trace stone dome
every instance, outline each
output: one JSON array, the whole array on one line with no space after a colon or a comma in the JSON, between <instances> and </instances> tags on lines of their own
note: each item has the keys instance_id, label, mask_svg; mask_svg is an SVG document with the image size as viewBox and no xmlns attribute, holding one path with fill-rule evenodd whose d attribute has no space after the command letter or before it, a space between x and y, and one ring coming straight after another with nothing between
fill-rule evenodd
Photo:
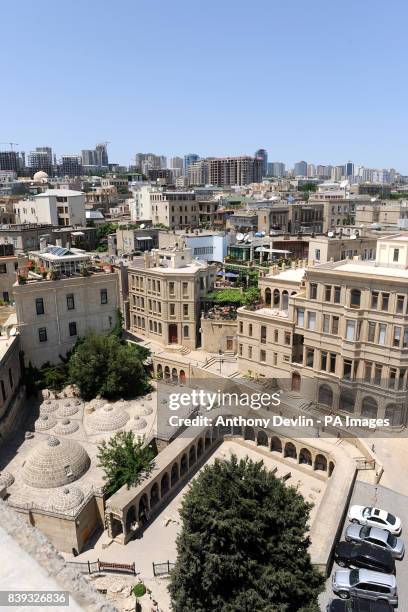
<instances>
[{"instance_id":1,"label":"stone dome","mask_svg":"<svg viewBox=\"0 0 408 612\"><path fill-rule=\"evenodd\" d=\"M59 489L55 492L51 498L50 503L50 507L58 510L63 511L70 510L78 506L82 503L84 499L84 495L81 489L78 487L72 486L74 487L66 487Z\"/></svg>"},{"instance_id":2,"label":"stone dome","mask_svg":"<svg viewBox=\"0 0 408 612\"><path fill-rule=\"evenodd\" d=\"M129 415L124 411L109 404L105 404L102 408L96 410L87 416L87 424L93 431L98 432L113 431L121 428L126 424L129 419Z\"/></svg>"},{"instance_id":3,"label":"stone dome","mask_svg":"<svg viewBox=\"0 0 408 612\"><path fill-rule=\"evenodd\" d=\"M35 431L45 431L49 429L50 429L56 425L57 421L53 414L52 413L50 414L41 414L40 416L35 423Z\"/></svg>"},{"instance_id":4,"label":"stone dome","mask_svg":"<svg viewBox=\"0 0 408 612\"><path fill-rule=\"evenodd\" d=\"M51 435L50 437L36 445L29 455L22 469L22 478L27 485L37 488L53 488L69 484L82 476L88 470L90 463L90 459L84 448L77 442L73 440L61 440Z\"/></svg>"},{"instance_id":5,"label":"stone dome","mask_svg":"<svg viewBox=\"0 0 408 612\"><path fill-rule=\"evenodd\" d=\"M50 399L47 399L41 404L40 409L40 414L50 414L57 410L59 404L55 401Z\"/></svg>"},{"instance_id":6,"label":"stone dome","mask_svg":"<svg viewBox=\"0 0 408 612\"><path fill-rule=\"evenodd\" d=\"M79 410L78 405L76 405L72 402L67 402L63 405L58 407L55 413L55 416L62 418L72 416L75 414L77 414Z\"/></svg>"},{"instance_id":7,"label":"stone dome","mask_svg":"<svg viewBox=\"0 0 408 612\"><path fill-rule=\"evenodd\" d=\"M14 482L14 476L10 473L12 472L4 471L0 473L0 488L4 487L8 487L11 486Z\"/></svg>"},{"instance_id":8,"label":"stone dome","mask_svg":"<svg viewBox=\"0 0 408 612\"><path fill-rule=\"evenodd\" d=\"M135 413L139 416L145 416L149 415L153 413L153 408L152 408L149 406L140 406L135 409Z\"/></svg>"},{"instance_id":9,"label":"stone dome","mask_svg":"<svg viewBox=\"0 0 408 612\"><path fill-rule=\"evenodd\" d=\"M48 178L49 178L47 173L43 171L39 171L34 174L33 179L36 182L42 182L48 180Z\"/></svg>"},{"instance_id":10,"label":"stone dome","mask_svg":"<svg viewBox=\"0 0 408 612\"><path fill-rule=\"evenodd\" d=\"M65 418L55 424L53 431L54 433L60 435L65 435L73 433L79 429L79 425L78 423L67 418Z\"/></svg>"},{"instance_id":11,"label":"stone dome","mask_svg":"<svg viewBox=\"0 0 408 612\"><path fill-rule=\"evenodd\" d=\"M133 425L133 429L139 430L144 429L147 425L147 421L143 418L138 417L140 416L135 416L134 419Z\"/></svg>"}]
</instances>

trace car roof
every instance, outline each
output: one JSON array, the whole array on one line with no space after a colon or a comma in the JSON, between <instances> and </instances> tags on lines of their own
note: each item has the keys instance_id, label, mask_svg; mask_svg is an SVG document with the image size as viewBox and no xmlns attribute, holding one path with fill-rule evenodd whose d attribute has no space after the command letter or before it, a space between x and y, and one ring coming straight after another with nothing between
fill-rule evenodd
<instances>
[{"instance_id":1,"label":"car roof","mask_svg":"<svg viewBox=\"0 0 408 612\"><path fill-rule=\"evenodd\" d=\"M369 537L373 537L378 540L385 542L386 542L390 533L388 530L380 529L381 528L372 527L371 529L370 527Z\"/></svg>"},{"instance_id":2,"label":"car roof","mask_svg":"<svg viewBox=\"0 0 408 612\"><path fill-rule=\"evenodd\" d=\"M371 515L377 517L382 518L386 520L388 515L388 511L387 513L386 511L373 507L370 508L371 512Z\"/></svg>"},{"instance_id":3,"label":"car roof","mask_svg":"<svg viewBox=\"0 0 408 612\"><path fill-rule=\"evenodd\" d=\"M365 569L361 569L359 572L359 582L371 582L379 584L383 584L392 587L396 586L396 579L394 575L390 574L386 574Z\"/></svg>"}]
</instances>

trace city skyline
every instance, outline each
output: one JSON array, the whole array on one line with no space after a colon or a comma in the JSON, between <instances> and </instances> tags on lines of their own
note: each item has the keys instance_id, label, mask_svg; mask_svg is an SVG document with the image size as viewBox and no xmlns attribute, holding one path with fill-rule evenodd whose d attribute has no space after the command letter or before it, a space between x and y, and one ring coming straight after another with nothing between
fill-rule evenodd
<instances>
[{"instance_id":1,"label":"city skyline","mask_svg":"<svg viewBox=\"0 0 408 612\"><path fill-rule=\"evenodd\" d=\"M386 12L377 0L367 8L346 1L340 13L318 0L306 9L297 1L285 7L262 1L251 14L237 1L232 12L228 2L216 5L210 0L204 12L202 2L191 5L183 1L154 8L144 0L137 5L123 1L120 37L111 28L117 9L106 2L90 2L82 8L81 20L45 0L34 6L27 1L3 9L4 21L35 22L40 8L41 24L48 37L43 38L37 29L28 29L17 47L12 29L6 28L0 44L5 55L13 47L7 85L13 97L3 96L0 102L0 114L8 119L0 134L1 142L16 141L24 152L49 142L57 154L73 154L108 139L111 160L129 166L137 151L157 151L168 156L196 151L205 156L252 154L260 147L267 149L270 160L284 161L289 167L299 159L343 163L349 159L373 168L393 167L408 175L404 136L407 127L406 108L407 89L401 79L405 67L404 27L407 6L396 0ZM378 74L385 74L387 82L398 82L398 95L390 95L387 87L378 87ZM218 61L227 50L233 59L225 73ZM393 33L385 45L378 45L386 30ZM375 17L381 6L382 21ZM216 20L211 7L217 6ZM69 58L61 65L59 57ZM72 32L77 42L72 46Z\"/></svg>"}]
</instances>

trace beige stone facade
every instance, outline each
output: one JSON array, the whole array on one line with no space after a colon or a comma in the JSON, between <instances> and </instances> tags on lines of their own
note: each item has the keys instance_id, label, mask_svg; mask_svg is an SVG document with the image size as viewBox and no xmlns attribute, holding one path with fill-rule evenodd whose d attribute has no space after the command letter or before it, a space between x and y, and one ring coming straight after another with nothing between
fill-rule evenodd
<instances>
[{"instance_id":1,"label":"beige stone facade","mask_svg":"<svg viewBox=\"0 0 408 612\"><path fill-rule=\"evenodd\" d=\"M141 334L164 345L182 345L192 350L199 344L200 298L213 288L216 276L216 266L192 258L191 249L179 249L175 247L167 249L158 249L146 254L137 268L134 263L129 266L130 329L135 334Z\"/></svg>"},{"instance_id":2,"label":"beige stone facade","mask_svg":"<svg viewBox=\"0 0 408 612\"><path fill-rule=\"evenodd\" d=\"M408 373L408 237L401 235L378 240L376 262L355 259L310 266L295 279L295 270L268 275L260 282L263 303L261 308L252 311L241 308L238 312L238 362L240 370L258 376L278 378L281 384L328 408L369 418L387 418L396 426L406 422ZM288 275L294 279L294 285L283 288L282 282Z\"/></svg>"},{"instance_id":3,"label":"beige stone facade","mask_svg":"<svg viewBox=\"0 0 408 612\"><path fill-rule=\"evenodd\" d=\"M87 276L76 276L52 280L29 280L26 284L13 286L19 330L26 363L30 362L37 367L47 362L55 363L73 347L78 338L91 330L99 332L108 332L115 325L119 303L119 286L118 273L95 272Z\"/></svg>"}]
</instances>

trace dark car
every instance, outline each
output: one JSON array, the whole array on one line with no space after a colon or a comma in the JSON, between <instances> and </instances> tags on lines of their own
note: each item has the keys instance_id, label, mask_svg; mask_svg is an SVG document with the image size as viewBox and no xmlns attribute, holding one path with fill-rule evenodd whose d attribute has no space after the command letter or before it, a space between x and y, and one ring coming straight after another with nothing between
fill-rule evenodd
<instances>
[{"instance_id":1,"label":"dark car","mask_svg":"<svg viewBox=\"0 0 408 612\"><path fill-rule=\"evenodd\" d=\"M338 599L332 600L327 606L326 611L329 612L394 612L394 607L387 602L376 602L358 598L346 601Z\"/></svg>"},{"instance_id":2,"label":"dark car","mask_svg":"<svg viewBox=\"0 0 408 612\"><path fill-rule=\"evenodd\" d=\"M367 543L340 542L335 549L334 558L337 564L341 567L348 567L363 568L395 575L395 561L389 551L374 547Z\"/></svg>"}]
</instances>

